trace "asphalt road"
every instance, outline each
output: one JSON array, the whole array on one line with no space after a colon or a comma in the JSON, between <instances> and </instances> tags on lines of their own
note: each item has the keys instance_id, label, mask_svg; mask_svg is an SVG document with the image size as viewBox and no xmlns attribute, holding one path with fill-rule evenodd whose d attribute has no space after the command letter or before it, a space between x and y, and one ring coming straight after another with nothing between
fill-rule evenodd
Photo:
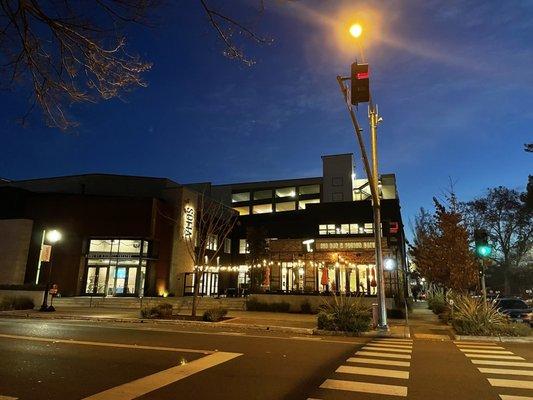
<instances>
[{"instance_id":1,"label":"asphalt road","mask_svg":"<svg viewBox=\"0 0 533 400\"><path fill-rule=\"evenodd\" d=\"M205 330L122 324L0 319L0 399L88 399L92 400L159 399L327 399L384 400L390 399L533 400L533 346L529 344L463 344L450 341L422 340L378 340L336 337L322 338L263 333L216 332Z\"/></svg>"}]
</instances>

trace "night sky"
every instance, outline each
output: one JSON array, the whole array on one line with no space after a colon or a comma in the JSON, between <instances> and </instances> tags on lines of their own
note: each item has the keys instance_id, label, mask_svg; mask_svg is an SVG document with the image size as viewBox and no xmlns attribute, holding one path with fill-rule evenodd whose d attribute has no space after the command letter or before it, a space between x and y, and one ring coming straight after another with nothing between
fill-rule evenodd
<instances>
[{"instance_id":1,"label":"night sky","mask_svg":"<svg viewBox=\"0 0 533 400\"><path fill-rule=\"evenodd\" d=\"M167 177L182 183L205 181L222 183L315 176L321 175L321 155L355 151L358 177L364 174L348 116L336 83L336 74L348 74L350 62L362 54L344 32L348 21L355 18L364 23L363 54L371 66L372 91L384 120L379 132L381 172L396 174L405 223L412 218L420 206L430 207L432 195L441 195L452 179L459 197L466 200L481 193L485 188L500 185L523 189L529 173L533 173L533 155L523 151L523 143L533 142L533 0L458 1L438 0L361 2L357 1L266 1L267 10L261 15L256 12L259 1L225 1L226 12L252 24L256 31L272 39L272 45L259 46L247 41L239 41L256 63L251 68L221 56L222 48L196 1L169 2L161 14L156 29L134 31L129 39L130 47L155 65L145 77L150 86L127 95L124 99L74 107L70 110L81 124L75 131L67 133L45 127L37 111L26 128L16 123L28 105L24 92L0 92L0 127L1 137L0 178L23 179L95 172ZM358 113L368 135L365 106Z\"/></svg>"}]
</instances>

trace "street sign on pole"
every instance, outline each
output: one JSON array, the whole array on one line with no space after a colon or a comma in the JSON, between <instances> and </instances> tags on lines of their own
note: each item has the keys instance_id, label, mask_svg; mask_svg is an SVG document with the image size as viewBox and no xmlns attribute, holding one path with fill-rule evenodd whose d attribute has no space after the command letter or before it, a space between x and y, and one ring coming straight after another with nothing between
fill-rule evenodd
<instances>
[{"instance_id":1,"label":"street sign on pole","mask_svg":"<svg viewBox=\"0 0 533 400\"><path fill-rule=\"evenodd\" d=\"M43 244L41 248L40 259L40 261L49 262L51 257L51 253L52 247L51 245L45 245Z\"/></svg>"}]
</instances>

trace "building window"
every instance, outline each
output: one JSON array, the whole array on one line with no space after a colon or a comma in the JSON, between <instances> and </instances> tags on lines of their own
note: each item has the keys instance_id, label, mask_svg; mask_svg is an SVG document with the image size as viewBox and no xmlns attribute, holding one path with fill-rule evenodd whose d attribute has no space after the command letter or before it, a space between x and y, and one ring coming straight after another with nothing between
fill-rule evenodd
<instances>
[{"instance_id":1,"label":"building window","mask_svg":"<svg viewBox=\"0 0 533 400\"><path fill-rule=\"evenodd\" d=\"M364 233L371 234L373 234L373 223L365 223L364 226Z\"/></svg>"},{"instance_id":2,"label":"building window","mask_svg":"<svg viewBox=\"0 0 533 400\"><path fill-rule=\"evenodd\" d=\"M224 253L228 254L231 253L231 239L227 238L224 241Z\"/></svg>"},{"instance_id":3,"label":"building window","mask_svg":"<svg viewBox=\"0 0 533 400\"><path fill-rule=\"evenodd\" d=\"M233 193L232 196L232 202L237 202L250 201L250 192L242 192L240 193Z\"/></svg>"},{"instance_id":4,"label":"building window","mask_svg":"<svg viewBox=\"0 0 533 400\"><path fill-rule=\"evenodd\" d=\"M320 199L312 199L308 200L299 200L298 204L298 208L301 210L305 209L307 204L313 204L320 203Z\"/></svg>"},{"instance_id":5,"label":"building window","mask_svg":"<svg viewBox=\"0 0 533 400\"><path fill-rule=\"evenodd\" d=\"M310 185L300 186L298 189L298 191L300 195L304 195L319 194L320 192L320 185L318 184L314 184L316 185Z\"/></svg>"},{"instance_id":6,"label":"building window","mask_svg":"<svg viewBox=\"0 0 533 400\"><path fill-rule=\"evenodd\" d=\"M261 190L259 191L255 191L253 196L254 200L258 200L271 199L272 197L272 191L270 190Z\"/></svg>"},{"instance_id":7,"label":"building window","mask_svg":"<svg viewBox=\"0 0 533 400\"><path fill-rule=\"evenodd\" d=\"M296 195L296 192L295 187L285 187L287 188L282 188L276 189L275 194L276 198L292 197L293 199Z\"/></svg>"},{"instance_id":8,"label":"building window","mask_svg":"<svg viewBox=\"0 0 533 400\"><path fill-rule=\"evenodd\" d=\"M243 207L234 207L233 209L239 213L239 215L249 215L249 206L245 206Z\"/></svg>"},{"instance_id":9,"label":"building window","mask_svg":"<svg viewBox=\"0 0 533 400\"><path fill-rule=\"evenodd\" d=\"M332 186L342 186L343 184L343 177L333 177L332 180Z\"/></svg>"},{"instance_id":10,"label":"building window","mask_svg":"<svg viewBox=\"0 0 533 400\"><path fill-rule=\"evenodd\" d=\"M341 224L340 227L340 234L350 234L350 224Z\"/></svg>"},{"instance_id":11,"label":"building window","mask_svg":"<svg viewBox=\"0 0 533 400\"><path fill-rule=\"evenodd\" d=\"M334 202L339 201L343 201L343 193L341 192L336 192L332 193L332 201Z\"/></svg>"},{"instance_id":12,"label":"building window","mask_svg":"<svg viewBox=\"0 0 533 400\"><path fill-rule=\"evenodd\" d=\"M296 202L284 202L282 203L277 203L276 206L276 212L293 211L296 209Z\"/></svg>"},{"instance_id":13,"label":"building window","mask_svg":"<svg viewBox=\"0 0 533 400\"><path fill-rule=\"evenodd\" d=\"M206 245L207 250L212 250L216 251L217 249L218 239L216 235L212 234L208 234L207 241L207 247Z\"/></svg>"},{"instance_id":14,"label":"building window","mask_svg":"<svg viewBox=\"0 0 533 400\"><path fill-rule=\"evenodd\" d=\"M245 254L249 253L249 247L246 239L239 239L239 254Z\"/></svg>"},{"instance_id":15,"label":"building window","mask_svg":"<svg viewBox=\"0 0 533 400\"><path fill-rule=\"evenodd\" d=\"M253 208L253 214L257 214L272 213L273 209L272 204L266 204L262 205L254 205Z\"/></svg>"},{"instance_id":16,"label":"building window","mask_svg":"<svg viewBox=\"0 0 533 400\"><path fill-rule=\"evenodd\" d=\"M322 224L320 225L319 226L319 234L322 235L331 235L336 234L340 231L340 227L336 227L336 225L334 224Z\"/></svg>"}]
</instances>

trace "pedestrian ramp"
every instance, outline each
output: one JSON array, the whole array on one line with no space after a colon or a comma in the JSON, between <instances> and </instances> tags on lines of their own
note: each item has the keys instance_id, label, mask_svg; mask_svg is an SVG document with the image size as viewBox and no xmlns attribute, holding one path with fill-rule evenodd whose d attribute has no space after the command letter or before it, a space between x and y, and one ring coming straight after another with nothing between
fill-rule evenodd
<instances>
[{"instance_id":1,"label":"pedestrian ramp","mask_svg":"<svg viewBox=\"0 0 533 400\"><path fill-rule=\"evenodd\" d=\"M454 341L457 347L471 362L477 369L483 375L498 394L501 400L533 400L533 362L509 350L500 343L486 342Z\"/></svg>"},{"instance_id":2,"label":"pedestrian ramp","mask_svg":"<svg viewBox=\"0 0 533 400\"><path fill-rule=\"evenodd\" d=\"M413 341L409 339L378 338L368 343L349 358L335 370L334 374L323 382L319 387L315 395L307 400L335 400L343 398L358 400L390 398L406 398L408 394L408 383L410 376L411 361L413 346Z\"/></svg>"}]
</instances>

